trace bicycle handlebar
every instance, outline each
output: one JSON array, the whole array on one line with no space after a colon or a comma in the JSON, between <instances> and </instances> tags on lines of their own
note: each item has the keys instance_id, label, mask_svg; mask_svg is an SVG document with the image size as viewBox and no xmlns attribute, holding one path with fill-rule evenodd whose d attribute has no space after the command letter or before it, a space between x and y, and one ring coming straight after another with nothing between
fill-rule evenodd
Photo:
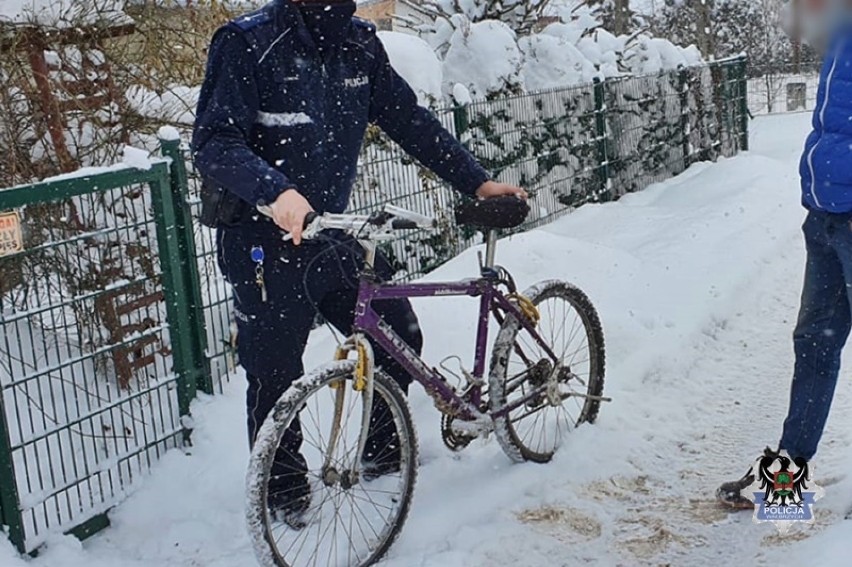
<instances>
[{"instance_id":1,"label":"bicycle handlebar","mask_svg":"<svg viewBox=\"0 0 852 567\"><path fill-rule=\"evenodd\" d=\"M385 240L393 237L392 231L397 230L425 229L437 227L437 219L391 205L386 205L383 209L370 215L341 213L343 214L310 212L305 216L302 239L313 239L320 231L332 229L341 230L356 237L371 240ZM271 208L258 205L258 211L268 217L272 218ZM284 240L289 240L293 237L289 233L284 236Z\"/></svg>"}]
</instances>

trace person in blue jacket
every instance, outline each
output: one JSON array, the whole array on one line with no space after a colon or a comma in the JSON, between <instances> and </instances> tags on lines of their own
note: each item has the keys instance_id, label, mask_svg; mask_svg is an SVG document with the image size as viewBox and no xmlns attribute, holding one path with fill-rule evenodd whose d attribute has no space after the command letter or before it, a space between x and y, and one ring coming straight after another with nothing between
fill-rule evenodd
<instances>
[{"instance_id":1,"label":"person in blue jacket","mask_svg":"<svg viewBox=\"0 0 852 567\"><path fill-rule=\"evenodd\" d=\"M238 328L238 353L248 381L247 407L250 442L276 401L303 371L302 356L317 311L345 334L351 329L361 257L355 247L340 247L301 239L304 220L309 211L339 213L346 209L356 174L357 161L368 123L379 125L401 147L465 195L482 198L510 195L526 198L523 189L495 181L429 111L419 106L415 93L393 68L372 24L354 17L355 3L351 0L275 0L261 9L238 18L217 31L210 46L206 76L199 99L192 145L196 166L203 178L217 232L219 266L233 289L234 310ZM298 511L309 497L300 426L296 422L282 440L269 488L269 503L272 508ZM404 340L419 352L423 338L408 300L387 300L376 304L377 310ZM370 432L363 467L379 474L399 468L395 431ZM376 362L406 390L411 378L389 356L378 350ZM386 261L378 261L381 276L393 275ZM271 220L257 213L258 204L271 208ZM282 242L281 229L292 234L292 243Z\"/></svg>"},{"instance_id":2,"label":"person in blue jacket","mask_svg":"<svg viewBox=\"0 0 852 567\"><path fill-rule=\"evenodd\" d=\"M803 227L807 257L800 311L794 334L795 365L789 407L778 450L766 449L764 453L767 457L785 456L802 467L815 455L828 417L840 368L841 353L852 328L852 190L852 0L801 0L801 29L808 42L825 50L813 120L813 129L807 139L799 167L803 205L808 211ZM754 482L754 471L750 470L741 480L723 484L716 493L721 502L736 508L754 509L754 500L741 493Z\"/></svg>"}]
</instances>

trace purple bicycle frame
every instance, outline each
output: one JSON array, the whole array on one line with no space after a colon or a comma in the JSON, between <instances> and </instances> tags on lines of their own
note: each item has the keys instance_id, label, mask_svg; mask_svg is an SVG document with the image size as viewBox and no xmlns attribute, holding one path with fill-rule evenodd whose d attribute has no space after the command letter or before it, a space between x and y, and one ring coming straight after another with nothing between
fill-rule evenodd
<instances>
[{"instance_id":1,"label":"purple bicycle frame","mask_svg":"<svg viewBox=\"0 0 852 567\"><path fill-rule=\"evenodd\" d=\"M362 277L355 312L354 331L370 337L402 366L433 397L454 408L462 420L473 420L487 415L492 418L504 417L514 410L542 393L547 385L531 390L526 396L485 415L479 409L482 391L480 386L473 386L469 400L463 399L437 370L431 367L372 309L371 304L373 300L458 296L480 297L480 304L473 376L479 381L484 377L486 360L489 317L492 311L501 310L508 316L515 316L520 323L554 361L558 360L552 350L541 338L535 328L514 304L505 297L495 286L496 280L485 277L445 283L411 283L399 284L379 283Z\"/></svg>"}]
</instances>

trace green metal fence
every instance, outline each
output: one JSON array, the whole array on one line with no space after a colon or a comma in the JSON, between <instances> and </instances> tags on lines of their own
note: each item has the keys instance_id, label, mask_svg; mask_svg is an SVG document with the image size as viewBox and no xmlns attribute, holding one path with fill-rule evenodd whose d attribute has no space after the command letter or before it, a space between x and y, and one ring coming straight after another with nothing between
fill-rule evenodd
<instances>
[{"instance_id":1,"label":"green metal fence","mask_svg":"<svg viewBox=\"0 0 852 567\"><path fill-rule=\"evenodd\" d=\"M437 115L499 179L524 186L531 195L532 213L520 231L544 224L584 203L609 201L680 173L696 161L711 160L748 148L746 58L739 58L647 76L617 78L581 86L478 101L466 107L438 110ZM354 210L374 210L388 202L439 218L439 228L429 233L403 237L385 249L395 261L401 278L413 278L438 266L475 241L474 234L455 225L450 209L459 197L379 132L369 133L351 202Z\"/></svg>"},{"instance_id":2,"label":"green metal fence","mask_svg":"<svg viewBox=\"0 0 852 567\"><path fill-rule=\"evenodd\" d=\"M107 524L105 513L168 450L182 445L188 433L189 406L206 371L199 313L192 294L200 289L194 270L194 239L186 237L187 211L173 185L181 180L164 160L145 171L124 169L95 172L0 191L0 211L17 211L23 235L24 250L0 257L0 515L12 542L23 552L33 551L50 532L71 532L83 537Z\"/></svg>"},{"instance_id":3,"label":"green metal fence","mask_svg":"<svg viewBox=\"0 0 852 567\"><path fill-rule=\"evenodd\" d=\"M126 169L80 172L78 176L0 191L0 212L17 211L22 221L25 249L0 257L0 518L20 551L33 551L51 531L70 531L82 537L107 524L105 513L166 450L184 445L190 432L189 406L197 391L218 393L237 364L229 288L217 270L215 232L198 224L200 182L184 143L164 139L161 150L165 159L145 171ZM743 58L651 76L614 79L583 86L476 102L466 107L438 110L438 116L499 178L525 186L531 194L532 214L520 231L544 224L584 203L608 201L677 174L696 161L731 155L747 147L746 63ZM391 203L439 218L439 229L398 239L386 248L402 279L424 274L478 240L479 235L456 225L451 210L459 197L377 130L369 131L352 197L352 210L374 210Z\"/></svg>"}]
</instances>

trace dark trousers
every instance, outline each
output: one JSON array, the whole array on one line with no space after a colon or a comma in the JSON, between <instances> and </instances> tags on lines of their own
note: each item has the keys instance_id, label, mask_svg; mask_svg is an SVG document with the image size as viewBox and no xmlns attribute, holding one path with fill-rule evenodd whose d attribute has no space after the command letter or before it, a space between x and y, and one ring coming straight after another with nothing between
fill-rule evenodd
<instances>
[{"instance_id":1,"label":"dark trousers","mask_svg":"<svg viewBox=\"0 0 852 567\"><path fill-rule=\"evenodd\" d=\"M841 364L841 353L852 327L852 312L849 307L852 293L852 214L834 214L811 211L803 225L807 254L805 278L798 321L794 334L794 344L796 360L788 415L785 422L780 447L788 452L793 458L800 457L811 459L815 454L828 417Z\"/></svg>"},{"instance_id":2,"label":"dark trousers","mask_svg":"<svg viewBox=\"0 0 852 567\"><path fill-rule=\"evenodd\" d=\"M218 229L218 261L222 272L233 288L234 309L238 328L238 355L248 380L247 399L248 435L252 444L261 425L279 398L304 372L302 357L310 331L318 313L345 335L351 333L357 296L358 275L363 265L363 252L355 241L340 235L333 236L333 241L310 241L298 246L282 242L280 232L264 224ZM417 319L408 300L385 300L373 303L373 307L400 336L419 353L422 347L422 338ZM304 460L298 450L303 440L297 420L284 437L276 461L277 471L273 469L273 477L291 474L291 469L304 470ZM406 391L411 379L407 372L375 344L375 362ZM251 257L253 247L263 247L263 279L267 295L266 302L262 301L261 287L257 283L257 264ZM385 258L379 257L376 263L377 271L381 277L389 278L392 272ZM391 442L380 438L373 443Z\"/></svg>"}]
</instances>

